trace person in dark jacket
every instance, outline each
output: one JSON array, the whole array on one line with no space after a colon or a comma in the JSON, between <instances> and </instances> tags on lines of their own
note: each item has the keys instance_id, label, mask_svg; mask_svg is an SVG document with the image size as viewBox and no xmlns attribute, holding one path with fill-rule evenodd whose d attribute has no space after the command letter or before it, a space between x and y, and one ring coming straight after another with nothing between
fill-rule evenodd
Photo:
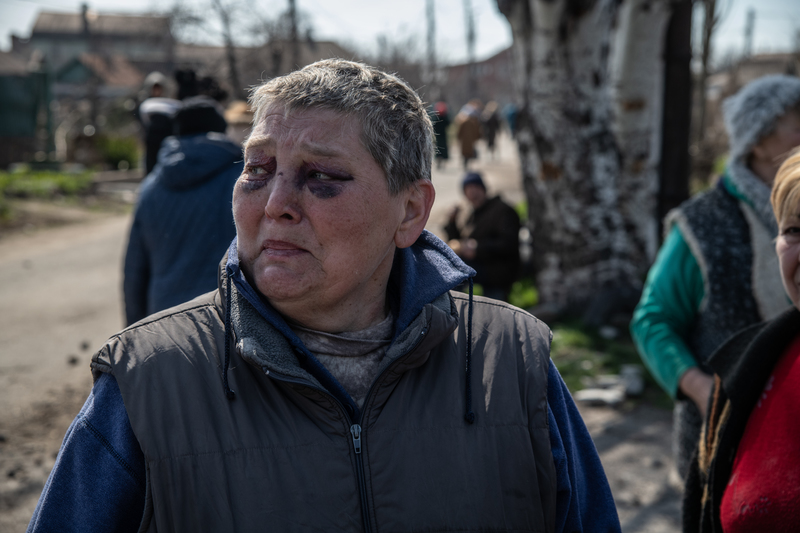
<instances>
[{"instance_id":1,"label":"person in dark jacket","mask_svg":"<svg viewBox=\"0 0 800 533\"><path fill-rule=\"evenodd\" d=\"M489 197L481 175L475 172L469 172L462 181L463 192L473 209L463 227L459 227L458 220L460 209L457 205L451 212L449 221L445 228L449 245L465 262L476 270L475 282L482 285L486 297L507 301L513 283L517 278L520 266L519 245L520 220L516 211L497 196Z\"/></svg>"},{"instance_id":2,"label":"person in dark jacket","mask_svg":"<svg viewBox=\"0 0 800 533\"><path fill-rule=\"evenodd\" d=\"M800 511L800 430L797 423L800 410L800 151L783 164L777 175L771 198L779 228L776 247L782 281L793 307L772 320L752 326L737 334L712 355L708 364L714 375L714 384L708 408L708 414L688 474L684 496L683 523L685 532L722 532L731 533L755 531L784 532L797 531Z\"/></svg>"},{"instance_id":3,"label":"person in dark jacket","mask_svg":"<svg viewBox=\"0 0 800 533\"><path fill-rule=\"evenodd\" d=\"M145 78L145 86L148 96L138 107L136 114L143 127L145 153L144 160L145 175L149 174L155 166L159 150L164 139L173 134L173 125L174 117L182 103L178 100L166 97L167 78L159 72L152 72Z\"/></svg>"},{"instance_id":4,"label":"person in dark jacket","mask_svg":"<svg viewBox=\"0 0 800 533\"><path fill-rule=\"evenodd\" d=\"M447 104L443 101L438 101L434 106L433 111L430 115L433 125L435 138L436 152L435 157L437 169L441 169L449 158L449 138L448 131L451 123L448 112Z\"/></svg>"},{"instance_id":5,"label":"person in dark jacket","mask_svg":"<svg viewBox=\"0 0 800 533\"><path fill-rule=\"evenodd\" d=\"M487 148L493 160L495 156L496 138L501 126L500 115L497 102L491 101L486 104L481 115L481 127L482 135L486 143Z\"/></svg>"},{"instance_id":6,"label":"person in dark jacket","mask_svg":"<svg viewBox=\"0 0 800 533\"><path fill-rule=\"evenodd\" d=\"M126 322L130 325L153 313L187 301L216 287L216 260L224 253L236 232L230 208L234 183L242 171L242 149L224 136L226 124L215 102L205 97L188 98L175 118L175 136L165 139L155 169L142 183L128 242L124 265L124 294Z\"/></svg>"},{"instance_id":7,"label":"person in dark jacket","mask_svg":"<svg viewBox=\"0 0 800 533\"><path fill-rule=\"evenodd\" d=\"M551 334L547 326L523 310L485 298L450 291L475 274L441 240L424 230L435 196L430 178L433 154L433 128L420 97L402 80L361 63L326 59L265 83L253 92L254 128L245 145L245 168L234 189L233 212L237 233L219 267L217 290L157 314L113 336L93 357L94 391L69 431L31 522L29 531L320 531L468 531L619 532L614 502L592 441L549 355Z\"/></svg>"}]
</instances>

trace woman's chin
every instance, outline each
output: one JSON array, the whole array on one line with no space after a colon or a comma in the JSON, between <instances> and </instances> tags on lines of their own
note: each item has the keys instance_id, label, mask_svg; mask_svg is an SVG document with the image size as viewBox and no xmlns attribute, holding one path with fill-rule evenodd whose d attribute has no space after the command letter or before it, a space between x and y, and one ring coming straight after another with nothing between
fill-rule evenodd
<instances>
[{"instance_id":1,"label":"woman's chin","mask_svg":"<svg viewBox=\"0 0 800 533\"><path fill-rule=\"evenodd\" d=\"M279 266L271 266L262 270L256 278L256 286L260 293L273 303L302 299L311 295L314 284L307 272L297 272L292 269Z\"/></svg>"}]
</instances>

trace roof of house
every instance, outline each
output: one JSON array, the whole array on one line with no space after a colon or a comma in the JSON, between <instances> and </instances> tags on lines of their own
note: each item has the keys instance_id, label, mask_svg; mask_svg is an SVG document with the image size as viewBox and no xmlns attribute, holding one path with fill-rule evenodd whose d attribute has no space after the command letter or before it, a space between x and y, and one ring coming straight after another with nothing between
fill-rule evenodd
<instances>
[{"instance_id":1,"label":"roof of house","mask_svg":"<svg viewBox=\"0 0 800 533\"><path fill-rule=\"evenodd\" d=\"M110 35L142 35L161 34L165 31L169 31L169 18L165 16L148 16L108 14L99 14L90 10L87 14L90 31L97 34ZM83 17L81 13L68 13L40 12L32 30L32 35L52 33L67 34L73 33L78 34L83 32Z\"/></svg>"},{"instance_id":2,"label":"roof of house","mask_svg":"<svg viewBox=\"0 0 800 533\"><path fill-rule=\"evenodd\" d=\"M118 55L107 57L95 54L84 53L63 67L57 76L58 81L80 83L84 81L79 74L75 74L75 68L81 66L91 72L100 79L103 85L113 87L137 87L141 85L145 76L129 62L125 57Z\"/></svg>"},{"instance_id":3,"label":"roof of house","mask_svg":"<svg viewBox=\"0 0 800 533\"><path fill-rule=\"evenodd\" d=\"M27 75L29 71L26 60L17 54L14 53L0 52L0 75L13 76Z\"/></svg>"}]
</instances>

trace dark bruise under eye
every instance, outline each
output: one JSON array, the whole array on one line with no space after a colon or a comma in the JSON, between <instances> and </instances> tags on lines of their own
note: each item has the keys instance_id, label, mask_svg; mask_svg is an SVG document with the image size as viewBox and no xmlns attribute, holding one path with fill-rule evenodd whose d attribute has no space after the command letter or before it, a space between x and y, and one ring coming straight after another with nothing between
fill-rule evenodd
<instances>
[{"instance_id":1,"label":"dark bruise under eye","mask_svg":"<svg viewBox=\"0 0 800 533\"><path fill-rule=\"evenodd\" d=\"M322 199L327 199L332 198L338 195L343 191L344 184L340 182L316 182L309 180L307 184L309 191L315 196Z\"/></svg>"},{"instance_id":2,"label":"dark bruise under eye","mask_svg":"<svg viewBox=\"0 0 800 533\"><path fill-rule=\"evenodd\" d=\"M267 179L259 178L254 179L250 177L249 178L245 172L239 181L241 189L247 192L251 192L259 189L263 187L267 183Z\"/></svg>"},{"instance_id":3,"label":"dark bruise under eye","mask_svg":"<svg viewBox=\"0 0 800 533\"><path fill-rule=\"evenodd\" d=\"M299 182L301 186L305 185L312 194L317 197L323 199L327 199L332 198L340 194L344 189L346 182L353 180L353 177L346 173L330 169L319 168L315 166L307 165L299 173Z\"/></svg>"},{"instance_id":4,"label":"dark bruise under eye","mask_svg":"<svg viewBox=\"0 0 800 533\"><path fill-rule=\"evenodd\" d=\"M276 167L275 157L266 157L256 156L250 158L246 161L244 171L240 179L242 188L247 191L251 191L259 189L264 186L275 171Z\"/></svg>"}]
</instances>

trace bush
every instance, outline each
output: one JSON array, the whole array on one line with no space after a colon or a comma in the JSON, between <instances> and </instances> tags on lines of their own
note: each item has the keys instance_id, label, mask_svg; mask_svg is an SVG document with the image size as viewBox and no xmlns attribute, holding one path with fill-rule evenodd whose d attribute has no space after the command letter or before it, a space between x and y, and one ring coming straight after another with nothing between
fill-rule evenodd
<instances>
[{"instance_id":1,"label":"bush","mask_svg":"<svg viewBox=\"0 0 800 533\"><path fill-rule=\"evenodd\" d=\"M56 196L72 196L89 193L92 183L92 173L71 174L49 171L34 172L30 171L23 171L10 173L6 172L0 172L0 200L4 197L19 198L52 198Z\"/></svg>"},{"instance_id":2,"label":"bush","mask_svg":"<svg viewBox=\"0 0 800 533\"><path fill-rule=\"evenodd\" d=\"M136 168L139 158L139 145L136 137L126 137L100 136L97 140L97 147L104 162L108 164L114 169L121 168ZM126 162L121 167L120 165L122 161Z\"/></svg>"}]
</instances>

